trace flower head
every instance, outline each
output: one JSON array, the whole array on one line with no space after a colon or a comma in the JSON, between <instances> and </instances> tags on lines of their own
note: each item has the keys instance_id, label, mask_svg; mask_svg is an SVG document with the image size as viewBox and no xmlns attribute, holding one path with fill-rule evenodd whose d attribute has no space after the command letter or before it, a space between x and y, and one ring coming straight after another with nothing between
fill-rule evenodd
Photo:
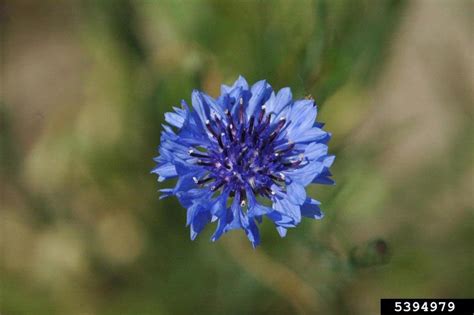
<instances>
[{"instance_id":1,"label":"flower head","mask_svg":"<svg viewBox=\"0 0 474 315\"><path fill-rule=\"evenodd\" d=\"M333 184L329 170L335 157L327 154L327 143L331 135L322 129L322 124L315 122L317 109L312 98L293 101L290 89L285 87L275 94L267 81L259 81L250 87L243 77L239 77L233 86L222 85L220 96L216 99L196 90L192 93L192 111L183 100L181 108L174 108L174 112L166 113L165 120L170 125L164 125L161 137L160 156L155 159L157 166L152 172L157 174L159 181L176 178L177 182L174 188L163 189L161 198L174 195L187 210L187 223L191 231L191 240L195 238L208 223L217 221L217 226L211 241L216 241L222 234L234 229L243 229L254 247L260 243L258 225L265 216L274 223L280 235L284 237L288 228L297 226L303 217L320 219L324 216L319 207L319 202L307 196L305 187L312 183Z\"/></svg>"}]
</instances>

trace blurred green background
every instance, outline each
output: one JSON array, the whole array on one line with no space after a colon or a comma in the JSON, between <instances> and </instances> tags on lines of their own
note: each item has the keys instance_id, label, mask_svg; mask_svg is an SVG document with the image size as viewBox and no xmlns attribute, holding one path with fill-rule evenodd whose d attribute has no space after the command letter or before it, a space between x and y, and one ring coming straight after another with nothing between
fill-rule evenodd
<instances>
[{"instance_id":1,"label":"blurred green background","mask_svg":"<svg viewBox=\"0 0 474 315\"><path fill-rule=\"evenodd\" d=\"M312 0L280 1L118 1L6 1L0 5L1 52L0 147L1 166L0 243L0 315L60 315L246 314L378 314L380 297L470 297L474 296L473 211L473 111L474 107L473 1L334 1ZM337 156L333 171L337 186L309 188L312 196L322 201L327 217L321 221L305 221L282 240L268 221L262 225L262 245L254 251L241 231L230 232L217 243L210 243L211 226L193 243L185 226L185 212L174 199L159 200L157 190L163 187L150 172L154 165L164 113L183 99L189 101L193 87L217 96L221 83L231 84L241 73L251 82L266 78L276 90L290 85L296 98L311 94L320 106L319 118L334 135L329 150Z\"/></svg>"}]
</instances>

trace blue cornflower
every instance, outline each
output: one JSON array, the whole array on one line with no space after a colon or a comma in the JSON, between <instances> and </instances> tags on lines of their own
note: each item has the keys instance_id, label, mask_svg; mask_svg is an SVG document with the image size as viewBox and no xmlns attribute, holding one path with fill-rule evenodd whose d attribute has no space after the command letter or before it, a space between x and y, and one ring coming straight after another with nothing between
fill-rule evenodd
<instances>
[{"instance_id":1,"label":"blue cornflower","mask_svg":"<svg viewBox=\"0 0 474 315\"><path fill-rule=\"evenodd\" d=\"M264 216L271 220L282 237L286 235L287 229L298 225L303 217L320 219L324 216L319 207L319 202L307 196L305 187L311 183L332 184L330 169L335 157L328 154L327 143L332 135L322 129L323 124L315 122L317 109L312 98L293 101L291 90L283 87L276 95L269 84L263 80L250 87L243 77L239 77L233 86L222 85L220 97L215 99L195 89L192 94L192 111L183 100L182 107L165 114L166 124L161 136L160 156L154 159L158 165L152 172L158 174L158 181L177 178L175 188L161 189L162 198L174 195L187 210L187 222L193 240L208 223L217 221L217 227L211 239L215 242L223 233L235 229L243 229L254 247L258 245L260 240L257 223L261 223Z\"/></svg>"}]
</instances>

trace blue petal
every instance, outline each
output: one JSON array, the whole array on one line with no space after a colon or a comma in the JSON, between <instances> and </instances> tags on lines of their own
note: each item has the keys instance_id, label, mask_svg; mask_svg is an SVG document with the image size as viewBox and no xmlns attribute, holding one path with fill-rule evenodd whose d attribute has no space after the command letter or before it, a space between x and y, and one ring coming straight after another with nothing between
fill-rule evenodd
<instances>
[{"instance_id":1,"label":"blue petal","mask_svg":"<svg viewBox=\"0 0 474 315\"><path fill-rule=\"evenodd\" d=\"M175 138L176 136L172 129L171 128L171 127L165 124L162 124L163 129L164 127L164 132L162 132L162 136L167 136L171 139Z\"/></svg>"},{"instance_id":2,"label":"blue petal","mask_svg":"<svg viewBox=\"0 0 474 315\"><path fill-rule=\"evenodd\" d=\"M160 157L154 159L159 164L163 164L169 162L176 165L175 161L179 161L186 164L189 160L194 159L188 154L189 146L183 146L171 141L162 142L162 146L160 148Z\"/></svg>"},{"instance_id":3,"label":"blue petal","mask_svg":"<svg viewBox=\"0 0 474 315\"><path fill-rule=\"evenodd\" d=\"M310 160L313 160L318 159L323 156L327 155L328 149L327 145L326 145L322 143L311 143L306 146L305 150L304 157Z\"/></svg>"},{"instance_id":4,"label":"blue petal","mask_svg":"<svg viewBox=\"0 0 474 315\"><path fill-rule=\"evenodd\" d=\"M287 229L283 227L279 226L276 227L276 228L281 238L282 236L282 238L285 237L287 233Z\"/></svg>"},{"instance_id":5,"label":"blue petal","mask_svg":"<svg viewBox=\"0 0 474 315\"><path fill-rule=\"evenodd\" d=\"M249 88L247 81L241 76L239 76L232 86L222 85L221 88L221 94L231 93L229 92L233 90L239 87L243 89L248 90Z\"/></svg>"},{"instance_id":6,"label":"blue petal","mask_svg":"<svg viewBox=\"0 0 474 315\"><path fill-rule=\"evenodd\" d=\"M158 181L162 182L166 179L174 178L178 175L176 169L174 165L170 163L166 163L157 167L152 170L152 173L155 173L159 175Z\"/></svg>"},{"instance_id":7,"label":"blue petal","mask_svg":"<svg viewBox=\"0 0 474 315\"><path fill-rule=\"evenodd\" d=\"M218 217L218 222L217 227L214 233L211 238L213 242L219 239L220 237L225 231L226 226L229 224L233 217L230 209L226 207L226 202L228 197L228 193L224 192L224 193L220 195L217 199L215 203L211 208L211 214Z\"/></svg>"},{"instance_id":8,"label":"blue petal","mask_svg":"<svg viewBox=\"0 0 474 315\"><path fill-rule=\"evenodd\" d=\"M251 92L248 90L243 90L242 88L238 88L229 94L231 99L233 98L235 102L233 104L229 104L229 109L233 115L233 118L237 120L240 106L240 100L241 98L244 104L244 108L248 103L251 97Z\"/></svg>"},{"instance_id":9,"label":"blue petal","mask_svg":"<svg viewBox=\"0 0 474 315\"><path fill-rule=\"evenodd\" d=\"M283 108L278 114L272 115L271 120L272 123L277 122L281 119L283 119L283 118L287 121L285 125L286 127L282 129L287 129L291 124L288 119L288 115L290 111L290 106L287 106ZM286 135L287 137L287 131L282 131L279 136L279 139L284 138Z\"/></svg>"},{"instance_id":10,"label":"blue petal","mask_svg":"<svg viewBox=\"0 0 474 315\"><path fill-rule=\"evenodd\" d=\"M186 177L199 175L206 171L203 167L198 165L184 162L178 160L174 160L175 167L177 172L179 176L184 176Z\"/></svg>"},{"instance_id":11,"label":"blue petal","mask_svg":"<svg viewBox=\"0 0 474 315\"><path fill-rule=\"evenodd\" d=\"M333 163L335 159L335 156L334 155L330 155L326 157L325 156L323 163L324 167L329 168Z\"/></svg>"},{"instance_id":12,"label":"blue petal","mask_svg":"<svg viewBox=\"0 0 474 315\"><path fill-rule=\"evenodd\" d=\"M226 232L230 230L242 228L243 227L241 221L240 213L242 212L239 202L239 196L238 198L239 193L237 193L235 197L231 206L231 210L232 218L229 222L227 226L225 227L224 232Z\"/></svg>"},{"instance_id":13,"label":"blue petal","mask_svg":"<svg viewBox=\"0 0 474 315\"><path fill-rule=\"evenodd\" d=\"M290 202L294 204L299 205L303 204L306 198L306 192L304 186L294 181L286 185L288 198Z\"/></svg>"},{"instance_id":14,"label":"blue petal","mask_svg":"<svg viewBox=\"0 0 474 315\"><path fill-rule=\"evenodd\" d=\"M211 220L211 215L209 211L203 206L202 205L198 205L196 210L193 216L190 228L191 239L194 240L196 237Z\"/></svg>"},{"instance_id":15,"label":"blue petal","mask_svg":"<svg viewBox=\"0 0 474 315\"><path fill-rule=\"evenodd\" d=\"M326 139L327 141L330 136L330 134L319 128L315 127L313 127L295 135L295 133L292 133L288 135L289 140L298 143L323 142L322 141Z\"/></svg>"},{"instance_id":16,"label":"blue petal","mask_svg":"<svg viewBox=\"0 0 474 315\"><path fill-rule=\"evenodd\" d=\"M286 198L276 198L276 202L273 204L273 208L281 214L287 215L288 216L293 220L295 224L298 224L301 220L301 215L300 206L292 203Z\"/></svg>"},{"instance_id":17,"label":"blue petal","mask_svg":"<svg viewBox=\"0 0 474 315\"><path fill-rule=\"evenodd\" d=\"M322 184L331 185L335 184L334 180L330 178L332 175L328 168L331 167L335 159L335 155L328 155L324 157L319 159L320 161L322 160L323 169L322 170L312 181L312 183L317 183Z\"/></svg>"},{"instance_id":18,"label":"blue petal","mask_svg":"<svg viewBox=\"0 0 474 315\"><path fill-rule=\"evenodd\" d=\"M302 206L301 209L301 213L303 216L315 219L321 219L325 216L324 215L320 208L319 209L320 202L316 200L309 198L307 198L305 202Z\"/></svg>"},{"instance_id":19,"label":"blue petal","mask_svg":"<svg viewBox=\"0 0 474 315\"><path fill-rule=\"evenodd\" d=\"M265 80L261 80L254 84L251 89L251 97L249 101L246 109L246 113L248 118L252 115L257 115L260 111L261 107L269 97L272 91L271 87Z\"/></svg>"},{"instance_id":20,"label":"blue petal","mask_svg":"<svg viewBox=\"0 0 474 315\"><path fill-rule=\"evenodd\" d=\"M249 86L246 80L243 76L239 75L238 79L235 82L233 87L241 87L246 90L250 89L249 88Z\"/></svg>"},{"instance_id":21,"label":"blue petal","mask_svg":"<svg viewBox=\"0 0 474 315\"><path fill-rule=\"evenodd\" d=\"M284 227L286 228L295 227L296 225L293 219L287 215L286 215L275 210L265 215L276 224L275 225Z\"/></svg>"},{"instance_id":22,"label":"blue petal","mask_svg":"<svg viewBox=\"0 0 474 315\"><path fill-rule=\"evenodd\" d=\"M257 203L253 207L249 208L248 216L251 217L261 216L269 213L273 211L273 209L269 207L267 207Z\"/></svg>"},{"instance_id":23,"label":"blue petal","mask_svg":"<svg viewBox=\"0 0 474 315\"><path fill-rule=\"evenodd\" d=\"M159 198L160 200L168 197L174 194L174 190L170 188L166 188L164 189L160 189L161 194Z\"/></svg>"},{"instance_id":24,"label":"blue petal","mask_svg":"<svg viewBox=\"0 0 474 315\"><path fill-rule=\"evenodd\" d=\"M201 92L194 90L192 93L192 105L200 119L201 123L204 125L209 116L209 107L204 104Z\"/></svg>"},{"instance_id":25,"label":"blue petal","mask_svg":"<svg viewBox=\"0 0 474 315\"><path fill-rule=\"evenodd\" d=\"M249 240L252 244L254 248L260 243L260 239L259 232L258 228L253 219L254 218L250 218L241 210L240 206L238 206L239 210L238 209L238 214L240 222L241 227L243 228ZM235 197L234 202L235 204L235 201L240 199L239 193L237 193ZM234 215L236 215L235 213L234 211Z\"/></svg>"},{"instance_id":26,"label":"blue petal","mask_svg":"<svg viewBox=\"0 0 474 315\"><path fill-rule=\"evenodd\" d=\"M205 170L199 167L191 167L184 163L176 162L176 166L179 176L178 180L174 189L174 193L175 193L183 207L188 208L190 207L192 203L198 199L207 198L208 201L212 193L209 189L201 188L196 188L197 186L194 181L193 177L201 178L206 172Z\"/></svg>"},{"instance_id":27,"label":"blue petal","mask_svg":"<svg viewBox=\"0 0 474 315\"><path fill-rule=\"evenodd\" d=\"M213 202L213 204L211 208L211 214L216 216L219 217L220 217L220 215L224 213L227 208L226 203L229 195L227 191L223 191Z\"/></svg>"},{"instance_id":28,"label":"blue petal","mask_svg":"<svg viewBox=\"0 0 474 315\"><path fill-rule=\"evenodd\" d=\"M178 128L181 128L185 120L185 118L175 113L167 112L169 113L165 113L165 121L169 123L169 124Z\"/></svg>"},{"instance_id":29,"label":"blue petal","mask_svg":"<svg viewBox=\"0 0 474 315\"><path fill-rule=\"evenodd\" d=\"M247 214L249 217L253 217L260 216L267 214L273 211L273 209L269 207L264 206L258 203L256 199L254 194L251 189L247 189L247 197L249 201L249 209Z\"/></svg>"},{"instance_id":30,"label":"blue petal","mask_svg":"<svg viewBox=\"0 0 474 315\"><path fill-rule=\"evenodd\" d=\"M298 169L287 171L283 171L283 174L288 177L292 180L304 186L309 185L316 176L322 172L324 167L323 163L315 160L308 163L308 164Z\"/></svg>"},{"instance_id":31,"label":"blue petal","mask_svg":"<svg viewBox=\"0 0 474 315\"><path fill-rule=\"evenodd\" d=\"M245 231L248 238L252 244L252 245L255 249L260 243L260 237L258 228L253 219L250 219L248 224L245 228Z\"/></svg>"},{"instance_id":32,"label":"blue petal","mask_svg":"<svg viewBox=\"0 0 474 315\"><path fill-rule=\"evenodd\" d=\"M276 114L279 114L286 106L290 105L290 104L292 100L292 94L290 88L286 87L286 88L281 89L276 96L276 97L273 103L273 108L269 108L268 110Z\"/></svg>"},{"instance_id":33,"label":"blue petal","mask_svg":"<svg viewBox=\"0 0 474 315\"><path fill-rule=\"evenodd\" d=\"M186 225L187 226L189 226L191 223L194 217L196 210L197 212L198 205L197 203L193 203L187 208Z\"/></svg>"},{"instance_id":34,"label":"blue petal","mask_svg":"<svg viewBox=\"0 0 474 315\"><path fill-rule=\"evenodd\" d=\"M310 100L299 100L294 102L288 115L288 120L291 122L288 128L288 134L295 138L297 138L300 134L309 129L313 126L317 115L317 110L314 105L314 101Z\"/></svg>"},{"instance_id":35,"label":"blue petal","mask_svg":"<svg viewBox=\"0 0 474 315\"><path fill-rule=\"evenodd\" d=\"M328 168L324 168L322 172L317 176L313 179L312 183L318 184L333 185L335 184L335 181L329 177L333 176L332 175Z\"/></svg>"},{"instance_id":36,"label":"blue petal","mask_svg":"<svg viewBox=\"0 0 474 315\"><path fill-rule=\"evenodd\" d=\"M226 208L225 208L219 218L217 227L214 233L211 238L213 242L217 241L221 236L222 234L226 232L226 228L228 225L232 220L232 213L230 209Z\"/></svg>"},{"instance_id":37,"label":"blue petal","mask_svg":"<svg viewBox=\"0 0 474 315\"><path fill-rule=\"evenodd\" d=\"M258 228L254 222L253 218L250 218L243 212L239 202L240 198L240 194L241 193L237 192L232 203L231 208L233 218L231 222L227 226L224 230L224 232L232 229L239 228L243 228L248 238L251 242L254 247L258 245L260 241Z\"/></svg>"},{"instance_id":38,"label":"blue petal","mask_svg":"<svg viewBox=\"0 0 474 315\"><path fill-rule=\"evenodd\" d=\"M209 191L204 189L190 189L186 191L182 191L174 189L174 193L177 197L180 203L184 208L188 208L194 203L199 202L199 200L202 200L209 199L211 195Z\"/></svg>"},{"instance_id":39,"label":"blue petal","mask_svg":"<svg viewBox=\"0 0 474 315\"><path fill-rule=\"evenodd\" d=\"M212 109L221 117L224 117L225 115L224 111L225 109L219 104L213 98L208 95L204 93L201 93L201 95L205 103L205 105L209 106Z\"/></svg>"},{"instance_id":40,"label":"blue petal","mask_svg":"<svg viewBox=\"0 0 474 315\"><path fill-rule=\"evenodd\" d=\"M179 132L178 137L179 135L179 141L188 145L204 145L209 144L209 138L207 132L205 128L205 120L203 123L199 115L196 111L192 111L194 112L190 112L187 118L184 123L182 128ZM199 96L196 97L200 100Z\"/></svg>"}]
</instances>

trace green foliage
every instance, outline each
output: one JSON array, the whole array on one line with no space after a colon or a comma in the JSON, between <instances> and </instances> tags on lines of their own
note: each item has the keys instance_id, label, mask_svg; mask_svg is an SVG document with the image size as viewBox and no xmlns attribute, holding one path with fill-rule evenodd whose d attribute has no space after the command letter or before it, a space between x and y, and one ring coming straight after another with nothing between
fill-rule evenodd
<instances>
[{"instance_id":1,"label":"green foliage","mask_svg":"<svg viewBox=\"0 0 474 315\"><path fill-rule=\"evenodd\" d=\"M388 124L376 113L375 95L388 93L380 82L388 67L387 58L397 53L400 26L412 8L403 1L381 0L216 1L140 1L122 0L118 1L79 1L69 5L50 2L21 6L10 0L6 31L6 92L0 108L0 145L2 201L0 242L4 258L0 264L1 291L0 308L1 314L135 314L368 314L378 311L378 298L390 296L466 296L473 282L463 276L471 271L470 260L472 208L465 209L469 202L466 175L472 174L472 150L468 150L472 133L469 99L456 88L456 104L449 108L457 129L445 132L448 144L401 175L389 173L394 162L403 171L409 150L386 154L402 146L413 134L433 128L409 117L400 124ZM336 186L317 188L309 192L324 203L325 220L304 222L281 240L267 221L262 224L262 246L254 251L240 232L231 232L215 245L208 241L212 231L207 230L193 243L185 226L185 212L174 199L158 200L156 178L150 174L159 141L163 114L184 99L189 101L192 88L202 89L215 96L221 83L230 83L241 73L250 81L266 79L277 89L289 85L297 98L311 94L318 104L322 119L334 136L329 149L337 156L334 171ZM14 78L33 87L17 92ZM432 117L445 117L448 112L432 110ZM61 78L45 88L42 82L56 77ZM27 75L21 76L23 65L28 65ZM48 99L55 90L65 92ZM22 51L41 51L32 56ZM435 84L445 85L444 77Z\"/></svg>"}]
</instances>

